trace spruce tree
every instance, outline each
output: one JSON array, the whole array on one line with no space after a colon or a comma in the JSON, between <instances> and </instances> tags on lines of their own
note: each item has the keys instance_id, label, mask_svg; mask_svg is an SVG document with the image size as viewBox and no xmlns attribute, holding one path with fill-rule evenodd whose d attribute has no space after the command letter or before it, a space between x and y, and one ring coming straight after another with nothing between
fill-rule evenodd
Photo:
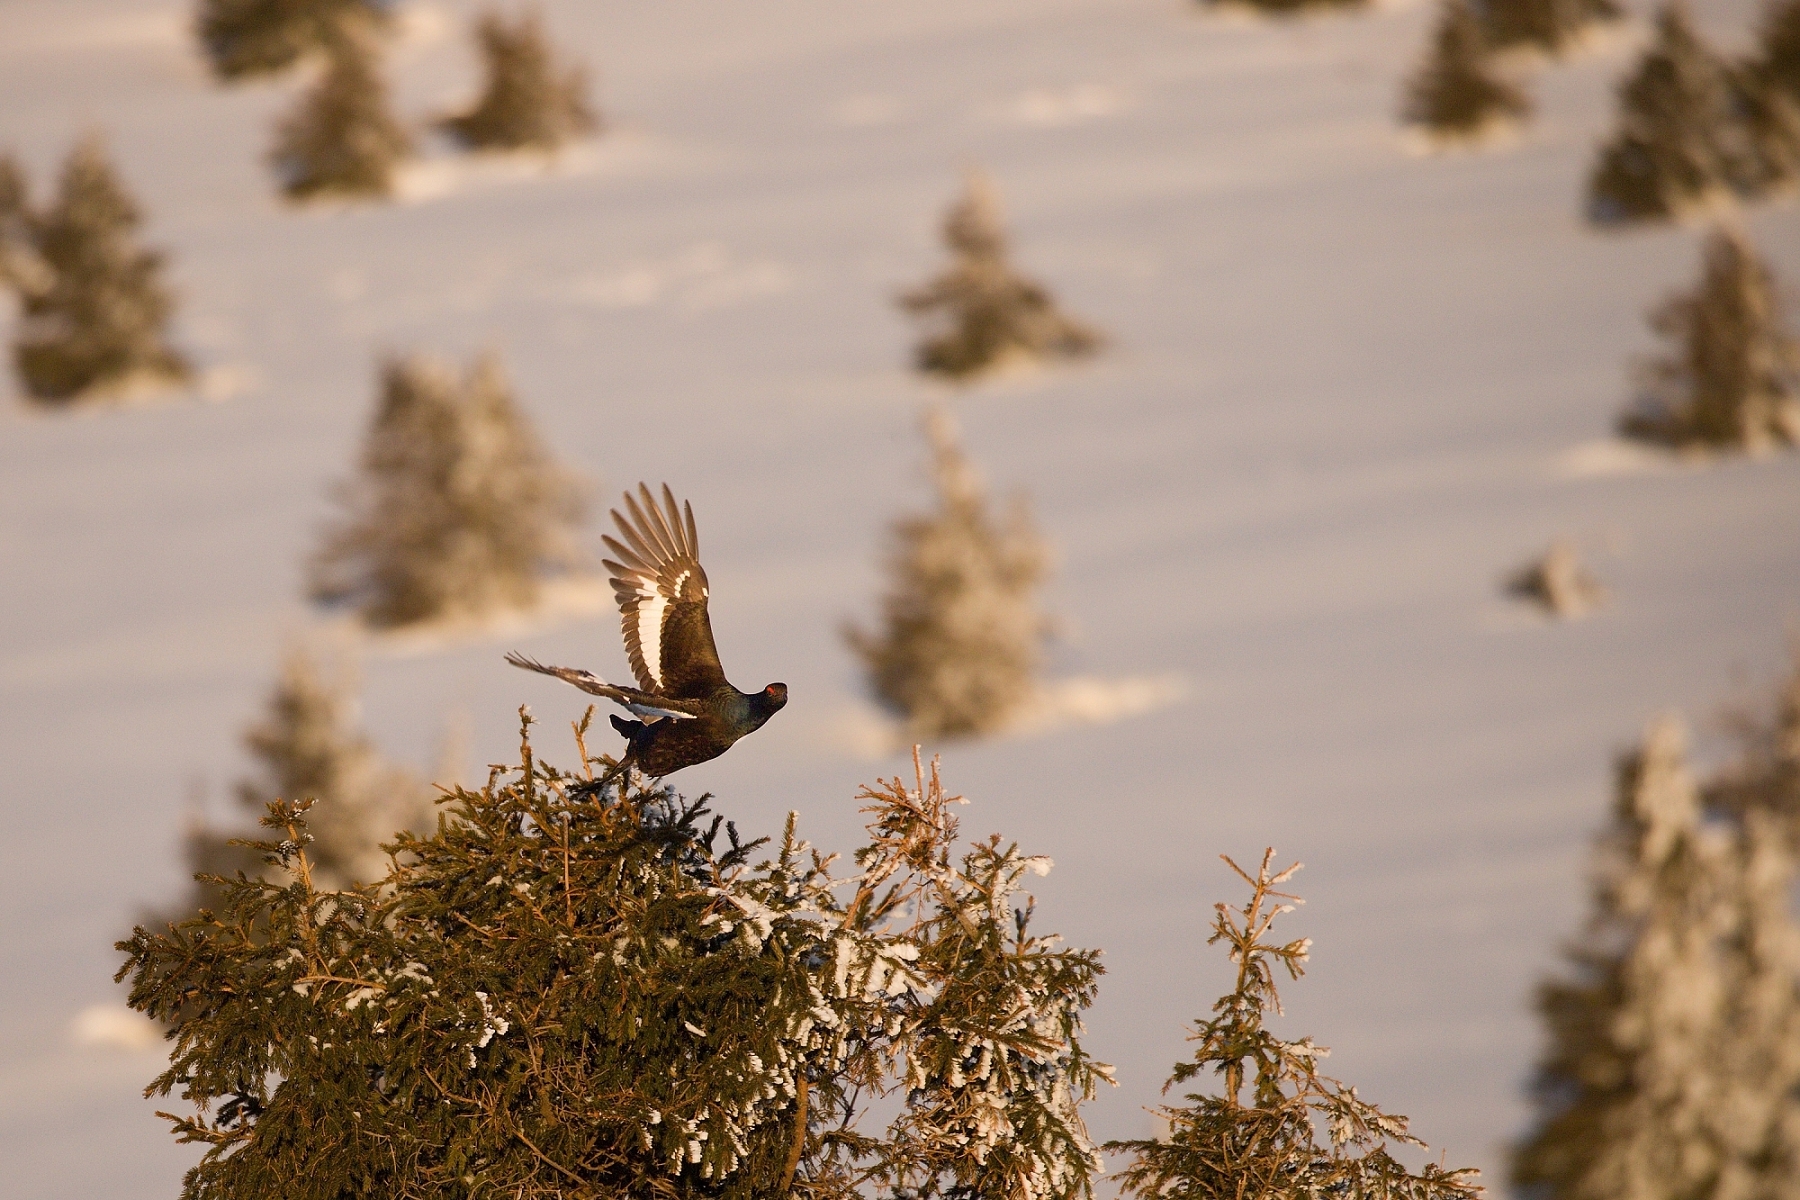
<instances>
[{"instance_id":1,"label":"spruce tree","mask_svg":"<svg viewBox=\"0 0 1800 1200\"><path fill-rule=\"evenodd\" d=\"M1757 53L1736 67L1733 73L1735 103L1745 130L1751 167L1748 190L1759 191L1787 185L1800 176L1800 8L1790 0L1775 0L1764 13Z\"/></svg>"},{"instance_id":2,"label":"spruce tree","mask_svg":"<svg viewBox=\"0 0 1800 1200\"><path fill-rule=\"evenodd\" d=\"M936 511L899 520L893 525L888 560L889 588L882 601L882 628L873 632L853 627L845 631L850 646L863 661L871 691L919 736L969 736L1001 729L1035 693L1048 625L1035 597L1047 571L1049 553L1020 502L1003 522L993 516L975 473L958 444L955 427L949 415L935 408L926 416L925 427L931 447Z\"/></svg>"},{"instance_id":3,"label":"spruce tree","mask_svg":"<svg viewBox=\"0 0 1800 1200\"><path fill-rule=\"evenodd\" d=\"M403 769L384 762L367 738L355 728L353 683L346 667L329 674L311 651L296 647L287 657L262 719L246 731L243 740L260 767L259 775L239 782L235 794L249 829L216 826L199 819L187 831L184 850L192 874L230 877L240 871L260 876L261 857L242 846L240 839L255 836L255 821L276 799L318 801L310 813L310 861L315 879L331 890L384 879L390 867L382 846L400 830L427 833L436 821L431 790ZM179 916L222 906L223 894L217 887L197 881L191 902Z\"/></svg>"},{"instance_id":4,"label":"spruce tree","mask_svg":"<svg viewBox=\"0 0 1800 1200\"><path fill-rule=\"evenodd\" d=\"M398 626L436 618L472 617L534 605L544 577L578 561L575 535L584 511L582 490L576 479L553 462L514 399L495 356L479 358L462 377L425 359L394 359L383 368L380 400L362 449L360 474L340 493L347 514L329 534L313 565L313 591L317 599L353 602L372 626Z\"/></svg>"},{"instance_id":5,"label":"spruce tree","mask_svg":"<svg viewBox=\"0 0 1800 1200\"><path fill-rule=\"evenodd\" d=\"M1787 97L1790 102L1800 105L1800 0L1773 0L1766 9L1759 32L1758 53L1753 61L1758 75L1766 85Z\"/></svg>"},{"instance_id":6,"label":"spruce tree","mask_svg":"<svg viewBox=\"0 0 1800 1200\"><path fill-rule=\"evenodd\" d=\"M1539 604L1554 616L1566 619L1575 619L1587 614L1605 600L1605 589L1583 566L1573 544L1565 539L1557 539L1544 554L1517 572L1507 584L1511 593Z\"/></svg>"},{"instance_id":7,"label":"spruce tree","mask_svg":"<svg viewBox=\"0 0 1800 1200\"><path fill-rule=\"evenodd\" d=\"M161 279L163 255L139 246L133 233L141 218L137 207L109 162L99 137L91 136L79 143L65 162L55 200L42 211L30 207L23 173L10 158L0 159L0 281L18 294L23 314L13 344L13 363L28 395L41 402L62 403L187 379L188 363L166 341L166 327L173 310L173 299Z\"/></svg>"},{"instance_id":8,"label":"spruce tree","mask_svg":"<svg viewBox=\"0 0 1800 1200\"><path fill-rule=\"evenodd\" d=\"M0 152L0 285L35 289L47 268L36 256L29 200L29 189L23 169L10 154ZM35 282L19 283L20 276Z\"/></svg>"},{"instance_id":9,"label":"spruce tree","mask_svg":"<svg viewBox=\"0 0 1800 1200\"><path fill-rule=\"evenodd\" d=\"M323 52L339 29L348 24L375 26L385 22L389 5L382 0L199 0L194 27L210 66L220 80L232 81L283 71L311 54Z\"/></svg>"},{"instance_id":10,"label":"spruce tree","mask_svg":"<svg viewBox=\"0 0 1800 1200\"><path fill-rule=\"evenodd\" d=\"M1791 1197L1800 1181L1800 932L1792 907L1800 866L1800 674L1798 670L1783 690L1774 718L1745 722L1742 759L1699 786L1685 769L1680 727L1670 719L1653 726L1641 750L1623 760L1613 824L1601 843L1593 919L1581 942L1570 950L1571 974L1543 988L1540 1000L1552 1043L1538 1071L1540 1124L1514 1152L1514 1179L1557 1200L1726 1200Z\"/></svg>"},{"instance_id":11,"label":"spruce tree","mask_svg":"<svg viewBox=\"0 0 1800 1200\"><path fill-rule=\"evenodd\" d=\"M998 840L962 844L936 768L862 792L872 837L846 878L798 835L793 814L779 842L746 841L705 807L589 756L573 775L541 763L524 736L517 765L495 767L483 789L456 791L434 836L399 838L394 871L377 886L330 891L314 876L306 802L272 802L258 846L272 877L221 879L226 905L160 934L142 928L122 944L133 1007L171 1025L171 1064L150 1089L194 1104L192 1116L169 1116L177 1137L206 1147L182 1194L252 1200L434 1195L717 1197L1002 1197L1049 1200L1089 1195L1099 1164L1078 1110L1107 1072L1082 1050L1080 1014L1094 999L1099 956L1033 934L1022 882L1050 865ZM883 1136L856 1127L872 1096L899 1094L898 1114Z\"/></svg>"},{"instance_id":12,"label":"spruce tree","mask_svg":"<svg viewBox=\"0 0 1800 1200\"><path fill-rule=\"evenodd\" d=\"M1708 1196L1723 1162L1712 1126L1727 1083L1719 1053L1725 981L1719 949L1730 928L1726 878L1730 851L1703 828L1697 787L1685 764L1685 737L1679 722L1666 717L1651 726L1641 748L1620 760L1612 821L1598 848L1592 919L1580 940L1568 949L1569 973L1540 989L1539 1006L1551 1039L1534 1086L1543 1119L1513 1155L1514 1182L1557 1200L1673 1200Z\"/></svg>"},{"instance_id":13,"label":"spruce tree","mask_svg":"<svg viewBox=\"0 0 1800 1200\"><path fill-rule=\"evenodd\" d=\"M1800 367L1800 348L1788 333L1772 274L1740 234L1720 227L1706 241L1702 276L1694 292L1672 298L1652 316L1652 327L1672 345L1669 353L1650 362L1643 372L1645 392L1619 422L1623 433L1669 445L1760 450L1775 444L1800 442L1800 396L1796 390L1796 369Z\"/></svg>"},{"instance_id":14,"label":"spruce tree","mask_svg":"<svg viewBox=\"0 0 1800 1200\"><path fill-rule=\"evenodd\" d=\"M1731 874L1734 927L1727 954L1720 1072L1727 1088L1717 1127L1723 1164L1715 1194L1722 1197L1750 1196L1789 1199L1800 1193L1800 934L1791 909L1798 875L1792 792L1785 811L1762 802L1735 814L1738 831Z\"/></svg>"},{"instance_id":15,"label":"spruce tree","mask_svg":"<svg viewBox=\"0 0 1800 1200\"><path fill-rule=\"evenodd\" d=\"M386 197L392 190L394 169L410 150L410 138L390 111L387 90L380 76L377 46L366 31L350 26L339 26L326 42L327 67L312 89L303 94L297 107L278 124L270 158L287 196L299 200L325 195Z\"/></svg>"},{"instance_id":16,"label":"spruce tree","mask_svg":"<svg viewBox=\"0 0 1800 1200\"><path fill-rule=\"evenodd\" d=\"M1443 0L1431 54L1408 85L1405 117L1445 139L1474 138L1501 120L1522 116L1530 110L1525 94L1497 76L1492 69L1486 36L1467 0Z\"/></svg>"},{"instance_id":17,"label":"spruce tree","mask_svg":"<svg viewBox=\"0 0 1800 1200\"><path fill-rule=\"evenodd\" d=\"M238 802L250 814L259 815L279 799L310 799L322 802L308 823L314 841L308 846L315 878L331 889L382 878L387 872L387 856L379 848L399 830L427 832L436 820L432 790L403 769L385 763L365 736L354 727L355 706L353 681L345 667L328 676L311 653L297 649L289 654L261 721L246 731L243 741L262 767L262 777L243 780L238 787Z\"/></svg>"},{"instance_id":18,"label":"spruce tree","mask_svg":"<svg viewBox=\"0 0 1800 1200\"><path fill-rule=\"evenodd\" d=\"M529 148L549 151L596 127L597 121L587 101L585 73L578 67L558 70L539 13L524 13L510 25L495 11L483 15L475 30L485 64L486 82L482 96L470 111L442 122L470 148L506 150Z\"/></svg>"},{"instance_id":19,"label":"spruce tree","mask_svg":"<svg viewBox=\"0 0 1800 1200\"><path fill-rule=\"evenodd\" d=\"M1735 110L1732 70L1698 37L1680 0L1672 0L1658 13L1655 42L1647 48L1634 73L1620 86L1618 131L1601 150L1589 184L1590 215L1601 223L1675 217L1715 196L1745 184L1758 172Z\"/></svg>"},{"instance_id":20,"label":"spruce tree","mask_svg":"<svg viewBox=\"0 0 1800 1200\"><path fill-rule=\"evenodd\" d=\"M1219 1093L1187 1093L1188 1106L1155 1109L1168 1125L1164 1138L1109 1143L1105 1148L1133 1156L1120 1175L1123 1195L1168 1200L1303 1200L1324 1196L1349 1196L1373 1200L1473 1200L1481 1194L1473 1169L1448 1170L1428 1162L1416 1173L1392 1156L1388 1146L1423 1147L1402 1116L1387 1113L1358 1096L1355 1089L1318 1072L1319 1061L1329 1052L1308 1038L1286 1040L1265 1027L1269 1014L1281 1012L1276 975L1284 970L1291 981L1303 974L1311 939L1276 942L1271 932L1275 921L1302 901L1279 890L1301 865L1272 873L1272 848L1253 878L1228 857L1223 860L1251 887L1251 898L1240 910L1218 903L1208 944L1223 943L1236 970L1236 987L1214 1004L1211 1017L1198 1020L1190 1040L1199 1044L1191 1061L1177 1064L1163 1092L1202 1075L1219 1081Z\"/></svg>"},{"instance_id":21,"label":"spruce tree","mask_svg":"<svg viewBox=\"0 0 1800 1200\"><path fill-rule=\"evenodd\" d=\"M1231 5L1240 5L1261 13L1274 16L1291 16L1308 10L1353 9L1365 7L1370 0L1200 0L1212 7Z\"/></svg>"},{"instance_id":22,"label":"spruce tree","mask_svg":"<svg viewBox=\"0 0 1800 1200\"><path fill-rule=\"evenodd\" d=\"M1481 18L1490 44L1497 49L1523 45L1535 47L1552 54L1562 53L1573 39L1595 24L1618 19L1622 14L1615 0L1485 0L1481 7Z\"/></svg>"},{"instance_id":23,"label":"spruce tree","mask_svg":"<svg viewBox=\"0 0 1800 1200\"><path fill-rule=\"evenodd\" d=\"M973 173L964 196L946 213L943 236L955 262L931 282L900 297L901 306L936 327L916 349L918 369L957 378L967 377L1014 360L1078 357L1096 352L1102 341L1097 333L1061 313L1044 287L1016 273L1008 261L1006 235L997 191L985 174Z\"/></svg>"},{"instance_id":24,"label":"spruce tree","mask_svg":"<svg viewBox=\"0 0 1800 1200\"><path fill-rule=\"evenodd\" d=\"M1793 915L1795 885L1800 873L1800 655L1795 656L1790 674L1773 698L1769 712L1750 711L1735 721L1741 752L1737 760L1705 783L1702 794L1713 819L1738 830L1733 899L1737 922L1729 947L1724 1072L1733 1087L1722 1131L1728 1158L1719 1194L1788 1200L1800 1190L1800 932Z\"/></svg>"}]
</instances>

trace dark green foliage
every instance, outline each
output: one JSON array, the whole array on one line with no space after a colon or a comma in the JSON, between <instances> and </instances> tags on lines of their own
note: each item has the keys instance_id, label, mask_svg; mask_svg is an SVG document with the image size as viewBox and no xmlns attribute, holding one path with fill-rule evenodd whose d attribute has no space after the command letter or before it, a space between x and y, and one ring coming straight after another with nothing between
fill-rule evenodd
<instances>
[{"instance_id":1,"label":"dark green foliage","mask_svg":"<svg viewBox=\"0 0 1800 1200\"><path fill-rule=\"evenodd\" d=\"M496 12L484 15L476 28L487 76L483 94L473 109L442 124L472 148L507 150L527 148L553 150L565 142L598 126L587 101L585 73L578 67L558 72L538 13L525 13L510 25Z\"/></svg>"},{"instance_id":2,"label":"dark green foliage","mask_svg":"<svg viewBox=\"0 0 1800 1200\"><path fill-rule=\"evenodd\" d=\"M298 107L280 123L270 158L286 194L297 200L325 195L386 197L392 190L394 169L410 150L410 139L390 111L387 90L379 74L377 50L373 39L361 30L341 28L327 40L328 67L315 86L301 97Z\"/></svg>"},{"instance_id":3,"label":"dark green foliage","mask_svg":"<svg viewBox=\"0 0 1800 1200\"><path fill-rule=\"evenodd\" d=\"M1029 910L1008 912L1022 875L1045 865L993 840L951 858L955 829L937 778L865 792L874 840L845 881L789 828L768 862L705 808L629 776L596 782L539 764L522 738L520 766L494 769L486 788L455 793L435 837L397 839L398 867L377 887L324 892L312 876L306 803L272 802L257 849L281 880L231 879L223 907L159 936L141 928L123 944L134 1007L172 1026L172 1064L149 1091L193 1101L196 1113L171 1119L180 1138L207 1146L183 1195L241 1200L371 1197L852 1197L865 1185L912 1197L1085 1197L1096 1165L1076 1111L1103 1069L1085 1058L1075 1037L1100 969L1092 952L1057 950L1026 932ZM852 1127L869 1095L904 1087L906 1108L885 1139Z\"/></svg>"},{"instance_id":4,"label":"dark green foliage","mask_svg":"<svg viewBox=\"0 0 1800 1200\"><path fill-rule=\"evenodd\" d=\"M1408 1133L1406 1118L1382 1112L1339 1081L1317 1074L1317 1063L1327 1052L1307 1038L1289 1042L1264 1028L1268 1012L1281 1013L1275 977L1278 968L1297 980L1309 952L1309 938L1281 944L1268 940L1274 920L1300 901L1277 890L1300 866L1271 874L1272 849L1253 878L1228 858L1224 859L1252 889L1252 899L1240 910L1217 904L1211 943L1224 942L1238 973L1234 990L1214 1004L1212 1017L1199 1021L1190 1040L1199 1044L1192 1061L1178 1064L1164 1090L1205 1075L1221 1081L1220 1094L1189 1093L1189 1106L1157 1110L1169 1124L1166 1138L1109 1143L1107 1150L1131 1153L1133 1160L1119 1175L1124 1195L1188 1200L1313 1200L1343 1195L1369 1200L1472 1200L1481 1193L1472 1169L1449 1171L1430 1163L1413 1173L1388 1152L1387 1144L1424 1145Z\"/></svg>"},{"instance_id":5,"label":"dark green foliage","mask_svg":"<svg viewBox=\"0 0 1800 1200\"><path fill-rule=\"evenodd\" d=\"M1524 93L1493 74L1486 37L1481 25L1466 0L1443 0L1430 56L1409 84L1405 117L1444 138L1469 138L1477 135L1500 119L1523 116L1530 108Z\"/></svg>"},{"instance_id":6,"label":"dark green foliage","mask_svg":"<svg viewBox=\"0 0 1800 1200\"><path fill-rule=\"evenodd\" d=\"M1729 192L1752 194L1780 182L1800 153L1800 127L1787 120L1780 110L1757 106L1742 74L1714 54L1699 37L1680 2L1670 2L1658 15L1656 39L1620 89L1618 130L1601 151L1589 183L1589 213L1593 220L1604 223L1676 217Z\"/></svg>"},{"instance_id":7,"label":"dark green foliage","mask_svg":"<svg viewBox=\"0 0 1800 1200\"><path fill-rule=\"evenodd\" d=\"M579 554L573 537L586 508L578 480L554 463L515 400L496 358L484 355L461 378L436 363L421 359L396 359L383 366L380 399L362 450L359 476L341 491L346 517L329 533L313 567L312 592L319 599L354 602L371 625L396 626L442 617L479 617L499 610L527 608L536 602L545 576L574 564Z\"/></svg>"},{"instance_id":8,"label":"dark green foliage","mask_svg":"<svg viewBox=\"0 0 1800 1200\"><path fill-rule=\"evenodd\" d=\"M139 211L109 162L98 136L80 142L65 162L55 202L39 212L30 207L23 173L12 159L0 155L0 282L19 294L23 316L13 346L13 362L28 393L39 401L58 403L146 384L175 382L188 378L188 364L165 340L174 301L160 279L163 255L138 247L132 234L140 220Z\"/></svg>"},{"instance_id":9,"label":"dark green foliage","mask_svg":"<svg viewBox=\"0 0 1800 1200\"><path fill-rule=\"evenodd\" d=\"M311 54L323 51L336 31L348 23L376 24L386 21L388 5L381 0L200 0L194 25L203 50L217 78L229 81L282 71Z\"/></svg>"},{"instance_id":10,"label":"dark green foliage","mask_svg":"<svg viewBox=\"0 0 1800 1200\"><path fill-rule=\"evenodd\" d=\"M1800 392L1796 388L1800 349L1787 331L1778 290L1768 269L1740 234L1720 228L1707 240L1702 277L1693 293L1672 298L1652 316L1652 326L1672 344L1671 353L1648 364L1644 372L1644 393L1619 422L1624 434L1669 445L1762 450L1776 444L1800 442Z\"/></svg>"},{"instance_id":11,"label":"dark green foliage","mask_svg":"<svg viewBox=\"0 0 1800 1200\"><path fill-rule=\"evenodd\" d=\"M900 297L901 307L942 327L920 344L915 355L919 369L960 379L1017 360L1082 357L1094 353L1103 341L1097 333L1061 313L1044 287L1016 273L1007 259L1006 237L997 192L984 174L972 174L966 194L946 215L943 236L956 261L931 282Z\"/></svg>"},{"instance_id":12,"label":"dark green foliage","mask_svg":"<svg viewBox=\"0 0 1800 1200\"><path fill-rule=\"evenodd\" d=\"M1594 24L1620 19L1622 13L1615 0L1485 0L1480 9L1480 16L1490 44L1497 49L1521 45L1533 46L1554 54L1563 51L1572 39Z\"/></svg>"}]
</instances>

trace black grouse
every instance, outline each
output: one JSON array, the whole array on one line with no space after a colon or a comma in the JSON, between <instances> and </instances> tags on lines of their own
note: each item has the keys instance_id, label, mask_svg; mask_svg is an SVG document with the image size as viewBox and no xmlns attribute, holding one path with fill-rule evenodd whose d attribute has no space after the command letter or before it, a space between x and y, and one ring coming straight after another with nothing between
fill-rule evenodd
<instances>
[{"instance_id":1,"label":"black grouse","mask_svg":"<svg viewBox=\"0 0 1800 1200\"><path fill-rule=\"evenodd\" d=\"M645 484L639 483L642 505L629 491L623 496L629 519L615 508L611 514L625 543L606 535L603 540L619 561L604 560L622 615L623 639L638 688L615 686L584 670L547 666L515 653L505 657L514 666L556 676L586 692L611 699L643 719L634 721L611 715L612 725L630 741L622 763L657 778L721 755L739 739L759 728L787 702L787 685L774 682L755 694L740 692L725 678L708 618L708 579L699 561L696 529L691 504L678 505L667 484L663 484L661 506Z\"/></svg>"}]
</instances>

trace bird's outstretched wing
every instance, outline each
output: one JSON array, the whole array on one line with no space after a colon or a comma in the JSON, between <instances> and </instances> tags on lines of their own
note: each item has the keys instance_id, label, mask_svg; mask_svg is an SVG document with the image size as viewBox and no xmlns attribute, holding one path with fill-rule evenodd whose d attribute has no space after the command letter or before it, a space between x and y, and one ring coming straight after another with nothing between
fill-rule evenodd
<instances>
[{"instance_id":1,"label":"bird's outstretched wing","mask_svg":"<svg viewBox=\"0 0 1800 1200\"><path fill-rule=\"evenodd\" d=\"M517 653L507 653L506 662L517 667L557 677L585 692L612 700L636 714L652 721L662 718L693 719L695 714L668 707L664 698L649 695L639 689L621 687L609 684L586 670L549 666Z\"/></svg>"},{"instance_id":2,"label":"bird's outstretched wing","mask_svg":"<svg viewBox=\"0 0 1800 1200\"><path fill-rule=\"evenodd\" d=\"M617 558L605 560L622 616L623 639L634 674L642 690L671 698L703 699L727 686L708 618L708 582L698 558L697 536L691 505L679 505L665 483L660 505L646 484L639 483L642 503L628 491L623 498L629 518L616 509L611 512L624 542L606 536L602 539Z\"/></svg>"}]
</instances>

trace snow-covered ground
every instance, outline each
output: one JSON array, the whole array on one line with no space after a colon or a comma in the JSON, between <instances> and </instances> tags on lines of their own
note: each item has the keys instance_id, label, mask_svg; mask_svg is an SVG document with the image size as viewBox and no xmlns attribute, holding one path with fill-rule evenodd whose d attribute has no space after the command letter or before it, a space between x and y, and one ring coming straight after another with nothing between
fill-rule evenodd
<instances>
[{"instance_id":1,"label":"snow-covered ground","mask_svg":"<svg viewBox=\"0 0 1800 1200\"><path fill-rule=\"evenodd\" d=\"M998 382L951 397L973 453L997 488L1026 488L1063 557L1052 601L1070 630L1056 653L1059 676L1179 680L1179 701L1113 724L1076 724L943 752L971 834L1002 830L1058 863L1039 889L1044 924L1108 953L1091 1042L1122 1082L1090 1110L1100 1136L1138 1136L1190 1020L1224 987L1224 961L1202 943L1211 902L1238 894L1217 853L1252 860L1267 843L1308 863L1291 929L1317 940L1284 1027L1335 1047L1330 1066L1459 1162L1495 1169L1527 1114L1521 1086L1538 1045L1530 992L1581 915L1586 841L1606 809L1611 755L1666 705L1697 714L1778 672L1800 601L1800 458L1664 467L1606 444L1650 305L1696 275L1697 229L1596 233L1578 221L1578 194L1636 35L1534 77L1539 114L1516 140L1486 152L1420 156L1392 120L1431 14L1422 3L1277 24L1201 11L1183 0L658 0L554 0L548 26L595 69L611 131L551 170L426 163L399 204L295 212L278 205L262 161L270 124L300 82L212 87L189 46L182 0L0 0L0 133L42 185L77 134L103 128L183 298L177 334L227 399L69 416L0 411L0 817L0 1193L22 1197L169 1197L190 1160L136 1095L158 1062L128 1026L82 1010L115 1002L113 939L179 887L178 835L197 794L221 804L286 639L318 619L300 603L302 568L368 415L378 354L499 350L545 436L606 495L665 478L695 501L726 664L740 687L785 679L794 701L766 730L678 780L756 831L796 807L817 843L853 847L856 784L903 761L858 757L859 685L838 626L871 610L883 523L923 500L920 404L943 393L905 370L910 335L890 296L940 265L935 223L969 163L990 169L1010 202L1020 263L1115 341L1092 365ZM514 707L533 705L546 757L565 760L578 693L503 665L505 648L622 674L613 620L581 616L512 641L368 651L364 717L387 753L426 766L447 728L467 722L470 768L515 754ZM414 0L391 65L404 113L419 120L463 100L475 82L462 2ZM1501 578L1560 533L1573 537L1612 598L1591 620L1555 625L1499 595ZM1747 219L1780 274L1800 282L1795 208L1778 205ZM1710 0L1699 15L1721 42L1741 46L1752 16L1747 0Z\"/></svg>"}]
</instances>

